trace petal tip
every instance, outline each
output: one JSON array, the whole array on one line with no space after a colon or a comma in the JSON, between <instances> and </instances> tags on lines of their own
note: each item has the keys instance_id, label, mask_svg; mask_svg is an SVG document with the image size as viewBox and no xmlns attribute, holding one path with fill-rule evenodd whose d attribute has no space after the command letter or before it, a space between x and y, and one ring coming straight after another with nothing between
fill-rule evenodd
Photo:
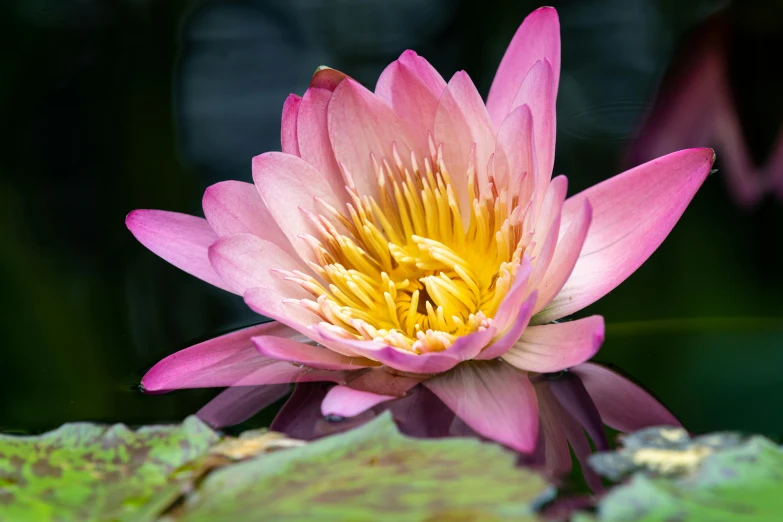
<instances>
[{"instance_id":1,"label":"petal tip","mask_svg":"<svg viewBox=\"0 0 783 522\"><path fill-rule=\"evenodd\" d=\"M542 6L533 11L533 13L544 13L557 16L557 11L555 7L551 6Z\"/></svg>"},{"instance_id":2,"label":"petal tip","mask_svg":"<svg viewBox=\"0 0 783 522\"><path fill-rule=\"evenodd\" d=\"M464 70L459 70L455 72L449 81L449 85L450 84L456 80L462 81L469 80L470 78L467 72L463 69Z\"/></svg>"},{"instance_id":3,"label":"petal tip","mask_svg":"<svg viewBox=\"0 0 783 522\"><path fill-rule=\"evenodd\" d=\"M289 93L284 102L284 106L293 103L300 101L301 101L302 97L294 93Z\"/></svg>"},{"instance_id":4,"label":"petal tip","mask_svg":"<svg viewBox=\"0 0 783 522\"><path fill-rule=\"evenodd\" d=\"M134 209L126 215L125 224L128 229L136 239L146 246L145 240L151 233L151 227L154 228L156 224L156 218L166 214L166 211L155 210L151 209Z\"/></svg>"},{"instance_id":5,"label":"petal tip","mask_svg":"<svg viewBox=\"0 0 783 522\"><path fill-rule=\"evenodd\" d=\"M559 25L559 15L556 8L552 6L543 6L536 9L529 14L525 19L525 21L548 22L553 22Z\"/></svg>"},{"instance_id":6,"label":"petal tip","mask_svg":"<svg viewBox=\"0 0 783 522\"><path fill-rule=\"evenodd\" d=\"M203 194L202 199L202 208L209 205L207 203L217 198L216 192L220 192L221 188L226 187L232 184L232 180L228 180L212 184L206 188Z\"/></svg>"},{"instance_id":7,"label":"petal tip","mask_svg":"<svg viewBox=\"0 0 783 522\"><path fill-rule=\"evenodd\" d=\"M135 235L134 230L138 223L139 219L139 215L145 211L140 209L136 209L131 211L126 215L125 222L126 227Z\"/></svg>"},{"instance_id":8,"label":"petal tip","mask_svg":"<svg viewBox=\"0 0 783 522\"><path fill-rule=\"evenodd\" d=\"M605 339L605 324L604 320L602 316L596 316L599 323L594 333L593 338L593 342L594 350L593 355L599 350L603 343Z\"/></svg>"},{"instance_id":9,"label":"petal tip","mask_svg":"<svg viewBox=\"0 0 783 522\"><path fill-rule=\"evenodd\" d=\"M322 65L317 68L312 77L309 86L312 88L320 88L332 91L344 80L349 78L347 75L337 70L324 65Z\"/></svg>"},{"instance_id":10,"label":"petal tip","mask_svg":"<svg viewBox=\"0 0 783 522\"><path fill-rule=\"evenodd\" d=\"M166 391L161 384L155 377L156 368L159 366L160 362L152 367L143 377L139 386L142 392L149 395L162 393Z\"/></svg>"},{"instance_id":11,"label":"petal tip","mask_svg":"<svg viewBox=\"0 0 783 522\"><path fill-rule=\"evenodd\" d=\"M257 182L263 168L268 161L273 161L279 157L296 157L286 153L277 151L268 151L253 157L251 161L252 175L254 181Z\"/></svg>"}]
</instances>

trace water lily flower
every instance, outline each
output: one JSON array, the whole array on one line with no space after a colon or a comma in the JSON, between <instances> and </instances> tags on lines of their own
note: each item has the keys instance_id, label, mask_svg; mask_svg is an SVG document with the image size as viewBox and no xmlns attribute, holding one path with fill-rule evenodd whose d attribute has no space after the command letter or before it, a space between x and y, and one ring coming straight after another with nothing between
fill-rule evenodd
<instances>
[{"instance_id":1,"label":"water lily flower","mask_svg":"<svg viewBox=\"0 0 783 522\"><path fill-rule=\"evenodd\" d=\"M252 159L253 184L230 180L208 187L203 200L204 218L157 210L136 210L127 216L127 226L141 243L168 262L218 287L242 296L251 309L274 320L187 348L160 361L143 378L144 389L153 392L196 387L243 387L225 394L255 393L248 387L296 382L334 381L320 406L322 414L351 418L383 402L402 397L417 384L427 387L474 431L524 453L534 450L539 432L537 397L527 372L552 373L587 361L603 343L604 323L600 315L554 323L598 300L632 274L665 239L708 174L715 155L709 148L680 151L641 165L566 199L566 177L552 177L555 145L555 102L560 71L559 21L554 8L541 8L525 18L504 55L485 104L466 72L457 72L447 83L425 59L408 50L384 70L373 93L337 70L319 68L302 98L293 94L284 102L280 152L267 152Z\"/></svg>"}]
</instances>

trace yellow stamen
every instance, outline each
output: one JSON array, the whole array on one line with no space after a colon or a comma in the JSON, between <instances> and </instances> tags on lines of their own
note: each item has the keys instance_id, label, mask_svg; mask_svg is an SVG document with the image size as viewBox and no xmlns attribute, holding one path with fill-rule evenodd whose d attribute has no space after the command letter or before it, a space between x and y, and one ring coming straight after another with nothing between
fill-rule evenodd
<instances>
[{"instance_id":1,"label":"yellow stamen","mask_svg":"<svg viewBox=\"0 0 783 522\"><path fill-rule=\"evenodd\" d=\"M344 209L338 209L318 199L322 214L305 213L321 237L303 236L313 250L314 260L309 264L319 279L298 271L278 270L280 277L299 284L313 299L291 300L320 317L331 333L341 338L374 340L419 354L447 349L458 337L487 328L510 287L530 238L522 235L528 207L518 207L518 188L497 187L492 169L480 181L475 165L475 150L472 151L466 176L470 211L465 222L444 159L442 145L437 147L429 137L429 156L420 161L413 153L406 165L394 144L391 160L372 158L379 189L377 198L358 194L351 174L341 165L350 198Z\"/></svg>"}]
</instances>

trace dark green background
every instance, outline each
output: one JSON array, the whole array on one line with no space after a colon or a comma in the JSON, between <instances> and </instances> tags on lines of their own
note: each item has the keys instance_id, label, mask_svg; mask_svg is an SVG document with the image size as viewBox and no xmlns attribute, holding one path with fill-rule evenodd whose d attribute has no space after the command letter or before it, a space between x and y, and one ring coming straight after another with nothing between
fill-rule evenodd
<instances>
[{"instance_id":1,"label":"dark green background","mask_svg":"<svg viewBox=\"0 0 783 522\"><path fill-rule=\"evenodd\" d=\"M302 93L318 64L342 69L372 88L382 68L408 47L425 56L446 76L465 68L485 95L506 44L525 15L539 5L521 1L382 0L307 0L189 2L169 0L9 0L0 9L5 44L0 47L0 175L0 295L3 303L0 366L0 430L40 431L70 420L124 421L130 424L178 420L200 408L217 390L191 390L159 396L143 396L134 387L148 367L175 350L256 320L236 296L227 295L166 264L140 246L124 227L125 214L136 208L159 208L199 214L202 189L221 179L250 180L250 157L279 147L279 111L288 92ZM616 364L654 391L692 430L741 429L782 437L781 394L783 387L783 202L770 197L750 210L736 207L719 173L709 179L662 248L622 286L581 314L602 313L608 322L606 342L597 359ZM668 64L683 50L679 42L725 2L660 0L587 0L556 3L562 22L563 68L559 100L556 172L568 175L572 193L617 173ZM730 42L732 85L750 147L762 163L783 121L783 81L779 64L783 16L775 2L744 2L728 12L743 23Z\"/></svg>"}]
</instances>

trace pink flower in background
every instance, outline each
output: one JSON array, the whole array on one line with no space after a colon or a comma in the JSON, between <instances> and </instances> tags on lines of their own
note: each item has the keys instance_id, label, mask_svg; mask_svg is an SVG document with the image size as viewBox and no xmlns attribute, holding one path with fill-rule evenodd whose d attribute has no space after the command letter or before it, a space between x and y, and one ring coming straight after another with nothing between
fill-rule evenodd
<instances>
[{"instance_id":1,"label":"pink flower in background","mask_svg":"<svg viewBox=\"0 0 783 522\"><path fill-rule=\"evenodd\" d=\"M141 383L151 392L197 387L232 387L216 399L224 405L252 393L256 404L279 399L280 386L259 390L256 386L311 381L334 382L320 405L322 414L352 417L424 384L474 431L525 453L534 450L538 434L538 402L528 372L554 372L586 362L599 348L605 327L600 316L552 324L594 302L631 275L664 240L709 172L714 156L710 148L680 151L642 165L566 199L567 178L552 176L555 141L555 103L560 67L559 22L554 8L542 8L531 14L517 31L497 71L485 105L466 72L457 72L447 84L423 58L408 50L384 70L373 93L340 72L325 68L317 71L303 97L290 95L282 110L282 152L269 152L253 158L253 184L230 181L211 186L203 197L204 218L156 210L137 210L128 215L127 226L141 243L174 265L214 285L244 297L249 308L275 321L249 328L177 352L152 367Z\"/></svg>"},{"instance_id":2,"label":"pink flower in background","mask_svg":"<svg viewBox=\"0 0 783 522\"><path fill-rule=\"evenodd\" d=\"M732 25L731 12L721 12L708 19L690 40L679 62L671 68L641 128L638 138L629 151L629 164L637 164L684 147L709 144L717 148L723 161L721 172L732 196L739 205L748 207L758 203L767 192L775 194L783 201L783 128L779 132L766 163L762 165L756 165L750 153L730 84L728 41L739 33ZM761 76L755 79L760 83L765 81Z\"/></svg>"}]
</instances>

